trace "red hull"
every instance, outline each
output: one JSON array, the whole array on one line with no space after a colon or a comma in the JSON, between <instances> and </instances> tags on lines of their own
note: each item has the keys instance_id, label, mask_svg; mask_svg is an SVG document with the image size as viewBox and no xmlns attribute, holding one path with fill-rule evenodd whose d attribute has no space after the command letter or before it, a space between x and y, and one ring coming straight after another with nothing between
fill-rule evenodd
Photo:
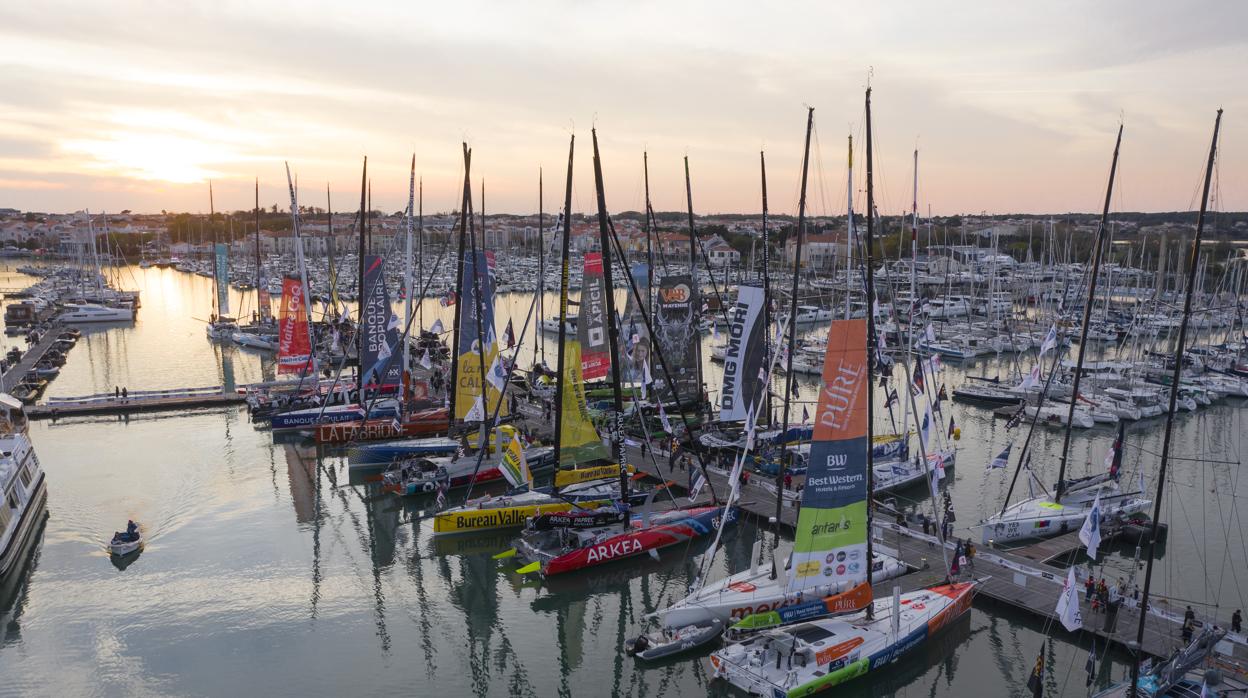
<instances>
[{"instance_id":1,"label":"red hull","mask_svg":"<svg viewBox=\"0 0 1248 698\"><path fill-rule=\"evenodd\" d=\"M570 572L630 557L669 546L684 543L713 531L713 520L720 518L721 506L699 507L692 516L667 524L656 525L644 529L640 528L614 536L602 542L555 557L548 562L543 572L547 576Z\"/></svg>"},{"instance_id":2,"label":"red hull","mask_svg":"<svg viewBox=\"0 0 1248 698\"><path fill-rule=\"evenodd\" d=\"M395 419L378 419L322 425L318 426L315 433L315 441L319 444L333 444L426 436L431 436L448 431L450 423L447 410L439 408L413 413L404 421L396 426Z\"/></svg>"}]
</instances>

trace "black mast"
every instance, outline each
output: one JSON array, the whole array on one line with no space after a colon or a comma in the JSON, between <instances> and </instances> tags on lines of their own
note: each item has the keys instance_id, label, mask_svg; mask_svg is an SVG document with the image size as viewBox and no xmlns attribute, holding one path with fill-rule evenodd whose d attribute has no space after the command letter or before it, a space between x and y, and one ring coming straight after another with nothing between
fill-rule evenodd
<instances>
[{"instance_id":1,"label":"black mast","mask_svg":"<svg viewBox=\"0 0 1248 698\"><path fill-rule=\"evenodd\" d=\"M461 340L459 328L462 309L459 299L463 286L464 259L468 224L468 201L470 194L470 171L471 153L465 141L462 145L464 162L464 179L461 199L460 232L456 266L456 282L454 291L456 298L453 322L453 341L450 382L447 387L449 400L451 405L451 418L453 422L456 409L454 402L457 396L458 369Z\"/></svg>"},{"instance_id":2,"label":"black mast","mask_svg":"<svg viewBox=\"0 0 1248 698\"><path fill-rule=\"evenodd\" d=\"M603 276L606 289L605 299L612 378L614 411L608 426L610 449L620 467L620 487L621 501L627 502L629 477L626 466L627 460L620 432L624 414L620 365L621 361L618 349L618 326L615 308L610 239L601 164L595 127L591 132L594 154L594 168L603 269Z\"/></svg>"},{"instance_id":3,"label":"black mast","mask_svg":"<svg viewBox=\"0 0 1248 698\"><path fill-rule=\"evenodd\" d=\"M260 213L258 201L258 178L255 178L255 207L254 211L255 219L255 235L256 285L257 301L259 301L261 290L260 286L262 281L261 272L261 254L260 231ZM259 321L265 320L265 312L259 311Z\"/></svg>"},{"instance_id":4,"label":"black mast","mask_svg":"<svg viewBox=\"0 0 1248 698\"><path fill-rule=\"evenodd\" d=\"M1108 212L1110 206L1123 129L1120 124L1114 151L1103 209L1096 235L1092 269L1084 309L1079 348L1073 380L1072 392L1059 467L1059 474L1054 494L1054 503L1059 503L1066 486L1065 477L1074 412L1078 403L1082 369L1086 352L1090 320L1096 291L1099 272L1104 250Z\"/></svg>"},{"instance_id":5,"label":"black mast","mask_svg":"<svg viewBox=\"0 0 1248 698\"><path fill-rule=\"evenodd\" d=\"M423 272L423 175L418 181L418 217L417 240L417 276L415 280L410 282L413 288L406 289L409 295L416 293L416 289L420 287L421 293L413 299L417 303L418 315L418 327L422 334L424 330L423 317L423 303L424 299L423 288L424 281Z\"/></svg>"},{"instance_id":6,"label":"black mast","mask_svg":"<svg viewBox=\"0 0 1248 698\"><path fill-rule=\"evenodd\" d=\"M760 151L760 166L762 209L763 269L763 283L764 299L763 314L766 366L769 378L773 360L773 351L779 347L772 347L771 312L771 297L769 271L769 233L767 225L768 205L766 172L764 151ZM782 514L785 468L782 458L781 466L777 470L776 483L777 493L775 518L777 523L773 538L773 548L779 547L780 529L778 523ZM765 387L765 399L761 423L768 426L771 422L772 394L770 382ZM775 569L771 578L775 577ZM760 418L756 414L756 421Z\"/></svg>"},{"instance_id":7,"label":"black mast","mask_svg":"<svg viewBox=\"0 0 1248 698\"><path fill-rule=\"evenodd\" d=\"M652 237L655 232L652 222L652 213L650 199L648 172L648 153L643 151L643 170L645 193L644 227L646 238L647 270L647 277L645 307L645 312L648 316L653 317L652 290L653 286L654 260L652 244Z\"/></svg>"},{"instance_id":8,"label":"black mast","mask_svg":"<svg viewBox=\"0 0 1248 698\"><path fill-rule=\"evenodd\" d=\"M691 279L691 286L695 291L695 300L701 300L700 287L696 270L696 257L698 242L695 227L692 200L688 156L684 156L684 162L690 249L689 268ZM696 409L701 412L705 399L701 360L701 346L700 337L696 329L701 319L701 307L694 306L692 320L695 331L695 340L692 348L694 353L696 370L696 396L694 404ZM708 275L710 269L708 264Z\"/></svg>"},{"instance_id":9,"label":"black mast","mask_svg":"<svg viewBox=\"0 0 1248 698\"><path fill-rule=\"evenodd\" d=\"M1137 686L1139 680L1140 656L1148 611L1155 550L1171 442L1174 417L1181 375L1185 342L1190 317L1202 236L1205 220L1222 113L1222 109L1218 109L1206 169L1201 202L1194 239L1191 248L1183 314L1173 361L1168 409L1159 469L1153 516L1149 535L1147 563L1136 638L1136 655L1132 658L1131 679L1129 694L1133 698L1138 695Z\"/></svg>"},{"instance_id":10,"label":"black mast","mask_svg":"<svg viewBox=\"0 0 1248 698\"><path fill-rule=\"evenodd\" d=\"M367 157L365 155L361 180L360 223L358 246L358 295L357 306L359 310L357 317L356 338L357 342L357 382L358 398L361 406L365 405L364 382L364 373L366 369L362 364L364 353L364 323L363 308L365 301L365 260L366 250L365 245L366 195L368 190L367 167Z\"/></svg>"},{"instance_id":11,"label":"black mast","mask_svg":"<svg viewBox=\"0 0 1248 698\"><path fill-rule=\"evenodd\" d=\"M539 363L545 367L545 340L540 335L540 323L545 319L544 312L544 296L545 262L544 249L545 245L544 236L544 204L543 175L542 168L539 167L539 204L538 227L539 276L538 281L537 314L539 325L538 337L536 339L539 356Z\"/></svg>"},{"instance_id":12,"label":"black mast","mask_svg":"<svg viewBox=\"0 0 1248 698\"><path fill-rule=\"evenodd\" d=\"M568 308L570 239L573 163L575 138L573 134L570 139L564 207L563 212L563 228L561 241L560 284L558 327L557 376L554 400L555 408L553 456L556 470L560 468L561 451L563 398L565 387L565 349Z\"/></svg>"},{"instance_id":13,"label":"black mast","mask_svg":"<svg viewBox=\"0 0 1248 698\"><path fill-rule=\"evenodd\" d=\"M336 294L337 282L337 276L334 263L334 257L335 239L333 231L332 218L332 200L330 192L330 186L328 181L326 186L327 202L327 223L328 239L327 243L328 257L328 275L331 286L330 291L330 295L332 307L332 311L336 318L338 311L336 306L337 292Z\"/></svg>"},{"instance_id":14,"label":"black mast","mask_svg":"<svg viewBox=\"0 0 1248 698\"><path fill-rule=\"evenodd\" d=\"M811 135L813 127L813 107L808 107L808 115L802 164L798 219L796 229L796 243L790 306L788 340L785 379L785 392L782 417L781 445L789 427L791 406L792 390L794 384L793 363L793 356L796 343L796 321L802 246L804 241L806 198ZM788 450L782 451L780 467L782 473L788 465ZM871 537L868 531L868 542ZM870 559L868 556L868 571Z\"/></svg>"},{"instance_id":15,"label":"black mast","mask_svg":"<svg viewBox=\"0 0 1248 698\"><path fill-rule=\"evenodd\" d=\"M866 568L868 587L873 583L873 554L872 513L874 501L873 453L874 449L874 371L877 349L877 339L875 329L875 306L872 250L875 218L873 175L873 148L871 105L871 88L867 87L865 97L866 174L867 198L867 220L865 238L867 337L867 426L868 436L866 454L867 505ZM874 599L866 607L867 618L873 617ZM847 226L847 256L849 252L848 238L851 221Z\"/></svg>"}]
</instances>

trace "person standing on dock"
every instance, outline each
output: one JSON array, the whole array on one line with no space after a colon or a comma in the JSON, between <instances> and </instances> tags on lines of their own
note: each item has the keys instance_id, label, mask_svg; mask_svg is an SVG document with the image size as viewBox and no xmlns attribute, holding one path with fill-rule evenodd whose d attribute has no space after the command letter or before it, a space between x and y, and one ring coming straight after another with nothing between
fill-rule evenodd
<instances>
[{"instance_id":1,"label":"person standing on dock","mask_svg":"<svg viewBox=\"0 0 1248 698\"><path fill-rule=\"evenodd\" d=\"M120 387L115 385L115 390L114 388L115 396L115 400L119 400L121 396L121 394Z\"/></svg>"},{"instance_id":2,"label":"person standing on dock","mask_svg":"<svg viewBox=\"0 0 1248 698\"><path fill-rule=\"evenodd\" d=\"M1090 603L1093 599L1093 595L1095 590L1094 574L1089 574L1085 582L1086 601Z\"/></svg>"},{"instance_id":3,"label":"person standing on dock","mask_svg":"<svg viewBox=\"0 0 1248 698\"><path fill-rule=\"evenodd\" d=\"M1242 627L1242 617L1241 610L1237 609L1231 616L1231 627L1233 633L1240 634Z\"/></svg>"},{"instance_id":4,"label":"person standing on dock","mask_svg":"<svg viewBox=\"0 0 1248 698\"><path fill-rule=\"evenodd\" d=\"M124 401L128 401L128 390L126 387L122 387L121 390L121 396L123 400Z\"/></svg>"}]
</instances>

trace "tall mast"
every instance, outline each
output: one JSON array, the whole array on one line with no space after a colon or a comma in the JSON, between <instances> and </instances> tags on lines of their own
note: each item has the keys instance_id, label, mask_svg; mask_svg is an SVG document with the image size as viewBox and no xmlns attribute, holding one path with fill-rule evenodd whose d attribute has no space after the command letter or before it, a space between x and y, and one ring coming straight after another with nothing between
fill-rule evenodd
<instances>
[{"instance_id":1,"label":"tall mast","mask_svg":"<svg viewBox=\"0 0 1248 698\"><path fill-rule=\"evenodd\" d=\"M783 407L781 443L789 428L793 386L795 381L793 371L793 356L796 347L797 311L801 262L801 255L805 234L805 217L810 143L813 126L813 107L808 107L808 114L802 163L798 218L796 228L796 241L788 325L789 330L785 376L785 393ZM788 467L788 455L785 451L780 466L781 473Z\"/></svg>"},{"instance_id":2,"label":"tall mast","mask_svg":"<svg viewBox=\"0 0 1248 698\"><path fill-rule=\"evenodd\" d=\"M569 281L569 266L573 163L575 137L573 134L570 139L565 196L563 211L563 227L561 240L559 313L558 320L557 379L555 385L555 407L553 457L556 469L560 468L561 452L563 397L565 388L565 372L566 354L565 347L567 331Z\"/></svg>"},{"instance_id":3,"label":"tall mast","mask_svg":"<svg viewBox=\"0 0 1248 698\"><path fill-rule=\"evenodd\" d=\"M874 371L877 358L877 339L875 325L875 311L873 261L875 210L873 175L873 143L871 109L871 88L867 87L865 98L865 113L867 208L866 232L864 241L866 269L867 367L866 392L867 418L867 437L866 459L867 503L866 569L868 587L873 583L873 554L872 515L874 496L873 458L874 446ZM867 618L873 617L874 600L867 607Z\"/></svg>"},{"instance_id":4,"label":"tall mast","mask_svg":"<svg viewBox=\"0 0 1248 698\"><path fill-rule=\"evenodd\" d=\"M1166 423L1157 482L1157 491L1154 500L1154 509L1149 536L1147 563L1136 638L1137 653L1131 664L1131 679L1129 693L1132 698L1138 695L1137 686L1139 679L1140 661L1139 650L1142 646L1146 619L1148 614L1152 575L1155 559L1154 555L1166 478L1174 417L1180 381L1184 349L1191 311L1202 236L1205 220L1222 113L1222 109L1218 109L1206 169L1201 202L1196 229L1191 249L1183 313L1175 352Z\"/></svg>"},{"instance_id":5,"label":"tall mast","mask_svg":"<svg viewBox=\"0 0 1248 698\"><path fill-rule=\"evenodd\" d=\"M458 296L462 295L464 260L468 222L468 202L470 195L470 173L471 153L465 141L462 145L464 164L464 178L461 197L460 226L460 233L457 253L455 294L457 294L453 316L453 346L451 358L451 379L448 385L448 397L452 402L452 419L455 411L453 402L457 391L458 370L461 340L459 328L462 309Z\"/></svg>"},{"instance_id":6,"label":"tall mast","mask_svg":"<svg viewBox=\"0 0 1248 698\"><path fill-rule=\"evenodd\" d=\"M653 304L652 297L654 266L654 258L652 244L652 237L655 233L652 223L648 170L648 152L643 151L643 173L645 193L645 211L643 212L646 241L647 266L646 305L645 311L648 316L653 317Z\"/></svg>"},{"instance_id":7,"label":"tall mast","mask_svg":"<svg viewBox=\"0 0 1248 698\"><path fill-rule=\"evenodd\" d=\"M768 207L765 153L760 150L760 177L762 208L763 276L763 289L764 293L763 314L766 366L771 370L774 365L773 354L779 347L772 347L771 310L771 297L769 272L770 260L769 252L770 242L767 223ZM779 522L782 513L784 486L785 467L783 463L777 470L776 481L777 494L775 519ZM765 398L761 423L768 426L771 422L772 396L770 383L764 386ZM773 549L779 547L780 533L778 525L773 534Z\"/></svg>"},{"instance_id":8,"label":"tall mast","mask_svg":"<svg viewBox=\"0 0 1248 698\"><path fill-rule=\"evenodd\" d=\"M1092 272L1084 305L1083 320L1080 335L1080 343L1073 380L1073 389L1064 436L1059 468L1059 474L1054 493L1054 503L1059 503L1065 488L1065 477L1074 412L1078 403L1082 369L1086 352L1090 322L1097 285L1098 276L1103 255L1108 213L1110 206L1123 129L1120 124L1114 151L1103 209L1096 235Z\"/></svg>"},{"instance_id":9,"label":"tall mast","mask_svg":"<svg viewBox=\"0 0 1248 698\"><path fill-rule=\"evenodd\" d=\"M210 210L209 221L209 225L211 229L213 242L213 250L210 256L213 268L213 294L212 299L214 316L219 315L219 311L217 299L219 292L215 258L215 245L217 238L214 221L215 215L215 208L212 183L209 179Z\"/></svg>"},{"instance_id":10,"label":"tall mast","mask_svg":"<svg viewBox=\"0 0 1248 698\"><path fill-rule=\"evenodd\" d=\"M305 311L309 350L308 362L301 374L301 380L314 371L316 346L314 340L312 320L311 295L309 288L300 230L300 221L298 209L296 190L291 177L288 164L286 166L289 192L291 201L292 231L293 233L297 267L299 273Z\"/></svg>"},{"instance_id":11,"label":"tall mast","mask_svg":"<svg viewBox=\"0 0 1248 698\"><path fill-rule=\"evenodd\" d=\"M698 242L695 227L692 200L688 156L684 156L684 162L690 249L689 266L692 288L699 290L696 295L700 298L700 288L696 267L696 253ZM696 395L693 399L693 403L700 412L704 399L701 358L701 341L695 341L692 348L694 353L694 361L696 368ZM701 308L694 307L692 317L694 327L695 337L698 337L697 326L701 317ZM708 274L710 269L708 264Z\"/></svg>"},{"instance_id":12,"label":"tall mast","mask_svg":"<svg viewBox=\"0 0 1248 698\"><path fill-rule=\"evenodd\" d=\"M595 128L591 132L594 154L594 168L604 280L606 289L605 300L613 390L614 413L609 421L608 430L609 447L620 467L620 487L621 501L627 501L629 476L626 465L626 456L620 432L623 415L622 381L620 367L621 361L618 348L618 325L615 308L610 239L601 162Z\"/></svg>"},{"instance_id":13,"label":"tall mast","mask_svg":"<svg viewBox=\"0 0 1248 698\"><path fill-rule=\"evenodd\" d=\"M413 249L412 245L413 221L413 216L415 204L415 158L413 153L411 161L409 180L409 200L407 208L405 244L404 309L404 328L410 328L412 309L413 271ZM404 392L410 388L410 352L408 348L406 339L407 331L405 330L399 350L401 351L403 383Z\"/></svg>"},{"instance_id":14,"label":"tall mast","mask_svg":"<svg viewBox=\"0 0 1248 698\"><path fill-rule=\"evenodd\" d=\"M368 181L367 176L367 157L365 155L361 180L358 247L358 277L357 281L358 291L358 309L356 333L358 361L362 361L364 354L364 324L363 307L366 296L365 283L366 229ZM358 398L362 407L365 403L364 384L364 373L367 368L359 364L357 368L357 382Z\"/></svg>"},{"instance_id":15,"label":"tall mast","mask_svg":"<svg viewBox=\"0 0 1248 698\"><path fill-rule=\"evenodd\" d=\"M417 301L418 321L419 329L422 333L424 329L423 318L424 290L423 259L423 175L418 181L417 204L417 277L413 288L408 288L408 296L412 294L416 287L420 287L421 291L420 297Z\"/></svg>"},{"instance_id":16,"label":"tall mast","mask_svg":"<svg viewBox=\"0 0 1248 698\"><path fill-rule=\"evenodd\" d=\"M333 228L332 207L332 200L328 180L326 184L327 216L327 232L328 236L327 245L328 278L330 285L330 293L331 309L335 317L338 317L337 300L337 273L335 269L334 257L336 242Z\"/></svg>"},{"instance_id":17,"label":"tall mast","mask_svg":"<svg viewBox=\"0 0 1248 698\"><path fill-rule=\"evenodd\" d=\"M545 319L544 308L545 257L544 252L545 245L544 232L544 205L543 172L539 166L539 200L538 233L539 268L537 306L538 310L537 315L539 323ZM545 341L538 332L537 345L540 365L545 365Z\"/></svg>"},{"instance_id":18,"label":"tall mast","mask_svg":"<svg viewBox=\"0 0 1248 698\"><path fill-rule=\"evenodd\" d=\"M257 301L259 301L261 294L262 274L260 230L260 213L258 193L258 176L254 182L255 206L254 212L255 220L255 232L254 236L255 246L256 277ZM259 309L258 313L258 317L260 321L266 320L264 309Z\"/></svg>"}]
</instances>

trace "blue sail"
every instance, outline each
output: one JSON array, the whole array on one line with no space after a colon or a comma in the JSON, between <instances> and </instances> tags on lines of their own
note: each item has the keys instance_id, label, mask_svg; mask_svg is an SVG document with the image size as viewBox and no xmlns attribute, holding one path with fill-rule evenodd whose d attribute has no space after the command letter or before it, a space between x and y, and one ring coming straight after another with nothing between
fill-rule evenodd
<instances>
[{"instance_id":1,"label":"blue sail","mask_svg":"<svg viewBox=\"0 0 1248 698\"><path fill-rule=\"evenodd\" d=\"M397 325L391 322L393 314L384 275L384 259L378 255L366 255L365 259L364 296L361 300L361 316L360 330L363 334L360 349L360 366L364 373L364 385L376 387L390 387L401 384L402 369Z\"/></svg>"}]
</instances>

